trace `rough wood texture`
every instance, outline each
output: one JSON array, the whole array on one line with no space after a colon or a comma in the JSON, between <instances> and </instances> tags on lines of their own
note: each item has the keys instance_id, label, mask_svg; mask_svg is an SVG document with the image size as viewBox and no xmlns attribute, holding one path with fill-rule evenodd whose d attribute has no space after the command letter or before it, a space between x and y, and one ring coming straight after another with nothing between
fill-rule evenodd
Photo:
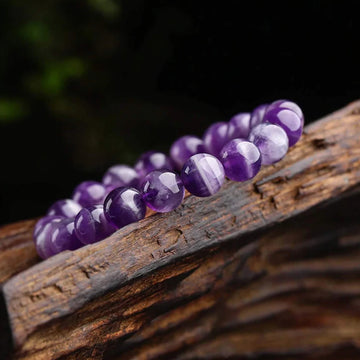
<instances>
[{"instance_id":1,"label":"rough wood texture","mask_svg":"<svg viewBox=\"0 0 360 360\"><path fill-rule=\"evenodd\" d=\"M359 297L360 245L358 220L354 217L359 213L359 198L355 196L360 182L360 103L357 102L307 127L301 142L291 149L286 158L275 166L264 168L254 180L243 184L228 181L218 194L205 200L189 196L179 209L169 214L156 214L139 223L124 228L105 241L73 252L64 253L30 268L6 282L3 289L18 359L111 359L115 358L128 359L221 359L225 358L288 359L338 359L339 351L350 359L360 355L358 349L360 338ZM353 191L351 199L322 211L291 219L315 206L341 197L349 190ZM271 232L264 235L260 232L281 221Z\"/></svg>"},{"instance_id":2,"label":"rough wood texture","mask_svg":"<svg viewBox=\"0 0 360 360\"><path fill-rule=\"evenodd\" d=\"M34 219L4 226L0 228L0 285L11 277L37 263L39 260L33 245L32 234L32 230L36 221Z\"/></svg>"}]
</instances>

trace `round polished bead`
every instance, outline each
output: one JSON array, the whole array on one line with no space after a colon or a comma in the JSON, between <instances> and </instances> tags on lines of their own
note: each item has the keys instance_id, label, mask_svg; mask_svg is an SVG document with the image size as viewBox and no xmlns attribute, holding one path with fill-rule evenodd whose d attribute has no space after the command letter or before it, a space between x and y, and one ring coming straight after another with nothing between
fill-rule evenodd
<instances>
[{"instance_id":1,"label":"round polished bead","mask_svg":"<svg viewBox=\"0 0 360 360\"><path fill-rule=\"evenodd\" d=\"M104 212L107 220L118 228L120 228L128 224L135 222L144 218L146 211L146 206L144 201L140 192L134 188L125 187L121 187L115 189L109 193L105 200L104 205Z\"/></svg>"},{"instance_id":2,"label":"round polished bead","mask_svg":"<svg viewBox=\"0 0 360 360\"><path fill-rule=\"evenodd\" d=\"M106 187L113 186L114 188L117 187L128 186L137 188L139 184L139 177L136 171L132 167L125 165L114 165L107 170L103 177L102 182Z\"/></svg>"},{"instance_id":3,"label":"round polished bead","mask_svg":"<svg viewBox=\"0 0 360 360\"><path fill-rule=\"evenodd\" d=\"M259 149L261 154L262 162L263 165L269 165L277 162L282 159L285 155L288 149L288 138L285 131L279 126L268 123L262 123L253 128L250 133L249 137L249 141L253 142Z\"/></svg>"},{"instance_id":4,"label":"round polished bead","mask_svg":"<svg viewBox=\"0 0 360 360\"><path fill-rule=\"evenodd\" d=\"M61 219L65 218L63 216L51 215L47 216L45 216L38 220L35 225L33 233L34 237L36 237L39 232L49 223L53 221L54 220Z\"/></svg>"},{"instance_id":5,"label":"round polished bead","mask_svg":"<svg viewBox=\"0 0 360 360\"><path fill-rule=\"evenodd\" d=\"M72 218L75 217L82 207L78 203L73 200L69 199L65 199L63 200L59 200L52 205L48 210L47 215L54 215L63 216L68 218Z\"/></svg>"},{"instance_id":6,"label":"round polished bead","mask_svg":"<svg viewBox=\"0 0 360 360\"><path fill-rule=\"evenodd\" d=\"M73 200L80 204L82 207L86 207L95 205L102 204L106 195L106 187L102 184L98 182L94 181L84 181L77 186L74 191L73 196Z\"/></svg>"},{"instance_id":7,"label":"round polished bead","mask_svg":"<svg viewBox=\"0 0 360 360\"><path fill-rule=\"evenodd\" d=\"M203 153L202 153L191 156L184 165L181 172L181 178L186 189L194 195L201 197L211 196L220 190L225 178L224 168L220 161L215 157L209 154Z\"/></svg>"},{"instance_id":8,"label":"round polished bead","mask_svg":"<svg viewBox=\"0 0 360 360\"><path fill-rule=\"evenodd\" d=\"M109 236L116 231L116 227L109 222L106 218L104 214L104 210L102 205L97 205L91 207L83 208L76 217L74 222L75 226L75 232L79 240L84 244L89 244L97 242L104 239Z\"/></svg>"},{"instance_id":9,"label":"round polished bead","mask_svg":"<svg viewBox=\"0 0 360 360\"><path fill-rule=\"evenodd\" d=\"M173 170L173 165L171 160L168 156L163 153L154 151L149 151L140 156L140 157L137 161L134 167L139 176L141 180L150 172L156 170Z\"/></svg>"},{"instance_id":10,"label":"round polished bead","mask_svg":"<svg viewBox=\"0 0 360 360\"><path fill-rule=\"evenodd\" d=\"M148 207L158 212L162 213L172 211L180 205L184 197L184 186L179 175L173 172L164 170L154 171L150 173L145 177L141 188L143 195L143 199Z\"/></svg>"},{"instance_id":11,"label":"round polished bead","mask_svg":"<svg viewBox=\"0 0 360 360\"><path fill-rule=\"evenodd\" d=\"M211 125L205 132L203 138L204 145L205 151L217 157L219 154L222 148L229 140L229 134L232 134L233 130L232 127L234 126L230 123L222 122L218 122Z\"/></svg>"},{"instance_id":12,"label":"round polished bead","mask_svg":"<svg viewBox=\"0 0 360 360\"><path fill-rule=\"evenodd\" d=\"M186 135L181 137L173 143L170 149L170 156L176 167L180 170L188 158L195 154L199 153L204 152L204 145L203 140L195 136L190 135Z\"/></svg>"},{"instance_id":13,"label":"round polished bead","mask_svg":"<svg viewBox=\"0 0 360 360\"><path fill-rule=\"evenodd\" d=\"M268 104L262 104L257 107L252 111L250 119L250 129L254 128L257 125L261 123L262 123L265 112L268 106Z\"/></svg>"},{"instance_id":14,"label":"round polished bead","mask_svg":"<svg viewBox=\"0 0 360 360\"><path fill-rule=\"evenodd\" d=\"M264 121L280 126L286 133L288 137L289 141L289 146L293 146L300 138L302 134L303 127L303 123L300 117L293 111L287 108L284 108L280 106L272 105L274 106L269 107L266 112L264 116Z\"/></svg>"},{"instance_id":15,"label":"round polished bead","mask_svg":"<svg viewBox=\"0 0 360 360\"><path fill-rule=\"evenodd\" d=\"M51 231L52 232L50 242L52 250L55 255L59 253L66 250L75 250L83 246L83 245L79 240L75 233L74 219L65 218L60 221L55 223Z\"/></svg>"},{"instance_id":16,"label":"round polished bead","mask_svg":"<svg viewBox=\"0 0 360 360\"><path fill-rule=\"evenodd\" d=\"M251 142L241 139L234 139L227 143L224 147L221 152L220 159L224 167L226 176L230 179L236 181L244 181L248 180L252 178L259 172L261 165L261 155L259 149Z\"/></svg>"},{"instance_id":17,"label":"round polished bead","mask_svg":"<svg viewBox=\"0 0 360 360\"><path fill-rule=\"evenodd\" d=\"M295 103L289 100L283 99L275 101L274 102L270 104L268 110L270 110L273 108L282 108L291 110L295 112L301 120L302 124L303 127L304 125L304 116L302 111L300 107Z\"/></svg>"},{"instance_id":18,"label":"round polished bead","mask_svg":"<svg viewBox=\"0 0 360 360\"><path fill-rule=\"evenodd\" d=\"M231 127L231 131L229 131L229 140L237 138L242 138L247 139L250 132L250 120L251 114L249 113L240 113L234 116L230 119L230 123L234 126Z\"/></svg>"},{"instance_id":19,"label":"round polished bead","mask_svg":"<svg viewBox=\"0 0 360 360\"><path fill-rule=\"evenodd\" d=\"M33 236L36 250L40 257L43 259L49 258L55 254L52 249L51 244L51 237L53 228L55 223L59 222L65 218L62 216L58 216L52 215L54 216L46 216L39 220L35 226Z\"/></svg>"}]
</instances>

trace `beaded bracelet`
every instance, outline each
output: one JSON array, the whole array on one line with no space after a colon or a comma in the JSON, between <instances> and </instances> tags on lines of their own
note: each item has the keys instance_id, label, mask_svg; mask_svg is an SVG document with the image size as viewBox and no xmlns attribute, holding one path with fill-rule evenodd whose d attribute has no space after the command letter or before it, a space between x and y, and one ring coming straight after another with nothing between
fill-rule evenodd
<instances>
[{"instance_id":1,"label":"beaded bracelet","mask_svg":"<svg viewBox=\"0 0 360 360\"><path fill-rule=\"evenodd\" d=\"M269 104L264 104L257 107L250 113L241 113L232 117L229 122L218 122L212 125L206 130L202 139L189 135L181 137L172 144L169 156L159 152L150 151L140 156L133 169L126 165L116 165L108 169L101 182L91 181L83 182L75 188L72 199L59 200L50 207L46 216L38 221L34 229L34 241L39 256L44 259L66 250L74 250L88 244L94 243L104 239L120 228L144 218L148 207L158 212L169 212L178 207L184 198L185 189L195 196L202 197L210 196L219 191L226 177L234 181L246 181L253 178L259 172L261 165L273 164L281 160L285 155L288 149L300 139L304 124L304 117L302 111L298 105L288 100L279 100Z\"/></svg>"}]
</instances>

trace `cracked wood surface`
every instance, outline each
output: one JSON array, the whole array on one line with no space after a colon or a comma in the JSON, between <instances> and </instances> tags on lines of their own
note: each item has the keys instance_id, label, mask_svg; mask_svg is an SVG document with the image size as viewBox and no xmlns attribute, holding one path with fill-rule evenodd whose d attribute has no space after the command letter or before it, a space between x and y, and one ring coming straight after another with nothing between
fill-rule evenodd
<instances>
[{"instance_id":1,"label":"cracked wood surface","mask_svg":"<svg viewBox=\"0 0 360 360\"><path fill-rule=\"evenodd\" d=\"M300 214L313 207L341 196L360 183L360 144L358 138L360 127L360 102L357 102L308 126L302 140L290 150L286 158L274 166L264 167L254 180L244 183L227 182L219 193L209 198L202 199L189 196L177 210L167 214L156 214L122 229L104 241L72 252L66 252L38 264L7 280L6 276L18 272L22 265L0 277L5 282L3 290L18 358L27 359L72 358L76 359L125 358L153 359L158 358L201 359L245 356L248 352L260 358L269 351L278 356L286 348L295 360L305 349L296 349L297 339L309 341L309 347L316 347L326 355L331 342L348 353L358 352L354 334L359 332L357 302L336 316L337 302L358 294L359 253L356 222L352 217L345 238L336 238L350 252L343 257L341 245L333 249L332 257L309 260L307 251L325 247L343 223L332 221L337 226L329 233L313 238L304 231L322 226L317 214L286 227L288 222L278 225L281 241L268 235L259 238L258 232ZM334 309L325 300L323 320L311 325L310 317L317 313L323 296L333 293ZM271 255L266 263L261 255L275 245L279 245L274 259L285 257L289 263L279 268ZM262 320L262 331L251 333L252 323ZM303 307L295 300L297 292L305 302L310 298L308 306ZM294 326L302 320L311 328ZM303 262L295 260L302 254L306 255ZM34 257L32 253L27 259L31 266ZM351 318L347 329L340 326ZM19 237L29 237L30 229ZM315 301L310 293L317 289ZM285 316L290 312L289 328ZM348 204L341 211L347 214ZM297 234L289 235L293 227ZM288 333L288 341L281 340ZM250 327L243 328L250 321ZM231 305L220 306L224 302Z\"/></svg>"}]
</instances>

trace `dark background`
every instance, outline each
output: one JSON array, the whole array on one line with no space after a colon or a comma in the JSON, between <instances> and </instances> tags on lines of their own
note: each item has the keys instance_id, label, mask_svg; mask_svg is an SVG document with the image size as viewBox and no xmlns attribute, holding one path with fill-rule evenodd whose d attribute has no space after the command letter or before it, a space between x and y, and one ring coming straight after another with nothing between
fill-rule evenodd
<instances>
[{"instance_id":1,"label":"dark background","mask_svg":"<svg viewBox=\"0 0 360 360\"><path fill-rule=\"evenodd\" d=\"M291 99L301 105L308 123L358 98L360 94L359 20L356 2L320 1L287 2L231 1L90 0L86 1L54 0L1 0L0 5L0 150L1 157L0 190L0 224L42 215L53 201L70 196L75 185L82 180L100 180L106 168L116 163L133 164L141 152L152 149L167 151L176 137L189 133L200 135L210 123L227 119L236 112L249 111L258 104L281 98Z\"/></svg>"}]
</instances>

